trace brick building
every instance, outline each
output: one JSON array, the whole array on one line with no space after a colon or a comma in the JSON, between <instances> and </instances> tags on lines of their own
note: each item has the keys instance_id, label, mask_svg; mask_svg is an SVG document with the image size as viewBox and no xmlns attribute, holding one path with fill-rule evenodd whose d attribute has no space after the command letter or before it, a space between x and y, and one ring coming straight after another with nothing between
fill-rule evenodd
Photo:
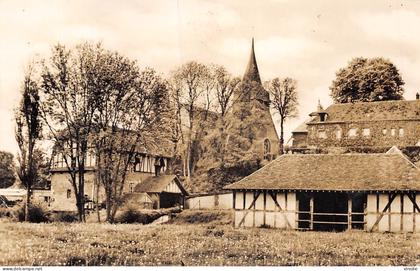
<instances>
[{"instance_id":1,"label":"brick building","mask_svg":"<svg viewBox=\"0 0 420 271\"><path fill-rule=\"evenodd\" d=\"M364 149L384 149L396 146L402 148L416 146L420 146L420 99L404 101L406 100L369 102L334 104L324 110L319 104L317 111L310 114L311 119L307 122L299 126L292 134L293 141L292 146L292 150L315 149L322 149L327 150L332 148L351 149L363 148Z\"/></svg>"}]
</instances>

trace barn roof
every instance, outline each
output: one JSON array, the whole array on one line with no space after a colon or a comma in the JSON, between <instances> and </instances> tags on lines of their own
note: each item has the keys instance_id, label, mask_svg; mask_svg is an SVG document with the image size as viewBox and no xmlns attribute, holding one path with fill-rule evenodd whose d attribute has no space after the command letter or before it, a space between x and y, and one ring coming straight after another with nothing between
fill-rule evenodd
<instances>
[{"instance_id":1,"label":"barn roof","mask_svg":"<svg viewBox=\"0 0 420 271\"><path fill-rule=\"evenodd\" d=\"M184 188L176 175L161 175L159 176L152 176L146 179L142 182L136 185L134 189L134 192L143 193L159 193L163 192L168 185L172 182L174 181L178 186L184 195L188 195L187 191Z\"/></svg>"},{"instance_id":2,"label":"barn roof","mask_svg":"<svg viewBox=\"0 0 420 271\"><path fill-rule=\"evenodd\" d=\"M293 190L342 190L346 191L351 190L367 191L390 190L420 190L420 169L403 156L397 153L388 153L386 154L289 154L283 155L278 158L259 170L237 182L225 187L225 189L244 189Z\"/></svg>"},{"instance_id":3,"label":"barn roof","mask_svg":"<svg viewBox=\"0 0 420 271\"><path fill-rule=\"evenodd\" d=\"M393 101L364 102L350 103L345 103L333 104L324 111L329 115L324 123L333 122L344 122L367 121L399 120L420 120L420 100L411 100L407 101L403 100L397 100ZM319 122L319 118L315 118L308 123L310 124Z\"/></svg>"}]
</instances>

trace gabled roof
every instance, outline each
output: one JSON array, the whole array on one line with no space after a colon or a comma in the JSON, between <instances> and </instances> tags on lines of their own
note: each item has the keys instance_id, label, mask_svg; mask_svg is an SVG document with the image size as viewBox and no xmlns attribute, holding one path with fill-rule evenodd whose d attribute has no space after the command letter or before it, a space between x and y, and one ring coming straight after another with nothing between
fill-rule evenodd
<instances>
[{"instance_id":1,"label":"gabled roof","mask_svg":"<svg viewBox=\"0 0 420 271\"><path fill-rule=\"evenodd\" d=\"M257 64L254 49L254 40L252 37L252 44L250 57L246 70L244 74L243 80L255 81L256 82L260 84L261 84L261 81Z\"/></svg>"},{"instance_id":2,"label":"gabled roof","mask_svg":"<svg viewBox=\"0 0 420 271\"><path fill-rule=\"evenodd\" d=\"M285 190L335 190L342 191L354 190L363 191L394 190L411 190L420 191L420 170L409 161L399 154L394 153L386 154L289 154L283 155L259 170L237 182L225 187L225 189L250 189Z\"/></svg>"},{"instance_id":3,"label":"gabled roof","mask_svg":"<svg viewBox=\"0 0 420 271\"><path fill-rule=\"evenodd\" d=\"M136 185L134 189L134 192L141 193L160 193L164 191L171 182L175 182L184 195L188 195L187 191L184 188L180 182L178 177L175 175L162 175L160 176L152 176L146 179L142 182Z\"/></svg>"},{"instance_id":4,"label":"gabled roof","mask_svg":"<svg viewBox=\"0 0 420 271\"><path fill-rule=\"evenodd\" d=\"M325 111L328 115L328 117L325 123L332 122L344 122L367 121L399 120L420 120L420 100L412 100L408 101L402 100L396 100L394 101L362 102L352 103L344 103L334 104L328 107ZM318 122L319 118L314 118L309 124Z\"/></svg>"}]
</instances>

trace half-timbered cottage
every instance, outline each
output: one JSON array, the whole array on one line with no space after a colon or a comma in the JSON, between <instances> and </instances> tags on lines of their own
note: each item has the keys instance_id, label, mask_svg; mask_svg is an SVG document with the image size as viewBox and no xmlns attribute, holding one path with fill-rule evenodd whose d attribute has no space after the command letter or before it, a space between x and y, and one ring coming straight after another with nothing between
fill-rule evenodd
<instances>
[{"instance_id":1,"label":"half-timbered cottage","mask_svg":"<svg viewBox=\"0 0 420 271\"><path fill-rule=\"evenodd\" d=\"M140 144L137 146L136 153L130 166L123 192L126 193L133 193L136 185L148 179L152 176L156 176L170 174L169 164L173 153L173 144L169 139L156 137L148 140L151 144ZM62 153L58 152L53 155L51 166L51 209L58 211L76 211L76 201L68 170ZM104 202L105 198L103 186L97 193L96 176L96 156L93 148L87 152L85 171L85 183L84 188L86 201L89 205L95 202L100 203ZM137 204L141 205L142 201ZM93 206L85 206L89 208Z\"/></svg>"},{"instance_id":2,"label":"half-timbered cottage","mask_svg":"<svg viewBox=\"0 0 420 271\"><path fill-rule=\"evenodd\" d=\"M233 191L234 223L236 227L255 227L264 226L287 229L320 230L330 230L363 229L368 231L413 232L420 232L420 169L409 160L397 149L393 149L387 153L377 154L363 154L359 153L345 154L291 154L283 155L259 170L237 182L224 187Z\"/></svg>"},{"instance_id":3,"label":"half-timbered cottage","mask_svg":"<svg viewBox=\"0 0 420 271\"><path fill-rule=\"evenodd\" d=\"M153 208L153 209L174 207L177 206L184 206L184 199L188 194L181 183L179 179L176 175L164 175L160 176L153 176L148 178L142 182L136 185L133 193L130 193L130 197L137 196L143 200L136 201L146 207Z\"/></svg>"}]
</instances>

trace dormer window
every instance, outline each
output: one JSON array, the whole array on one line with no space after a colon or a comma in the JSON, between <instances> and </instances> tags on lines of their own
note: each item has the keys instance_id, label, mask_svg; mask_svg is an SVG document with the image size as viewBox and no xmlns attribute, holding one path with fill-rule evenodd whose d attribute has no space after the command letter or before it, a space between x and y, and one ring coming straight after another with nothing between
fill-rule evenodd
<instances>
[{"instance_id":1,"label":"dormer window","mask_svg":"<svg viewBox=\"0 0 420 271\"><path fill-rule=\"evenodd\" d=\"M322 122L326 121L327 115L326 113L319 113L320 119L321 123Z\"/></svg>"}]
</instances>

